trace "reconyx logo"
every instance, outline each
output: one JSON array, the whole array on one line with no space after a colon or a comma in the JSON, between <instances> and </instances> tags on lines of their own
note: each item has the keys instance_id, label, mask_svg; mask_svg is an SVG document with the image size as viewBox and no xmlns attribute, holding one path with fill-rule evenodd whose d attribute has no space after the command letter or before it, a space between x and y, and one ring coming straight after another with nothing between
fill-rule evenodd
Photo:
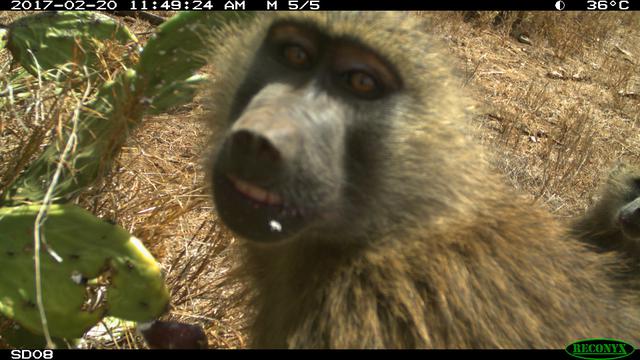
<instances>
[{"instance_id":1,"label":"reconyx logo","mask_svg":"<svg viewBox=\"0 0 640 360\"><path fill-rule=\"evenodd\" d=\"M576 341L567 345L565 349L568 354L574 357L582 359L593 360L620 359L630 356L635 350L634 346L624 341L616 339L594 338L592 339L585 339Z\"/></svg>"}]
</instances>

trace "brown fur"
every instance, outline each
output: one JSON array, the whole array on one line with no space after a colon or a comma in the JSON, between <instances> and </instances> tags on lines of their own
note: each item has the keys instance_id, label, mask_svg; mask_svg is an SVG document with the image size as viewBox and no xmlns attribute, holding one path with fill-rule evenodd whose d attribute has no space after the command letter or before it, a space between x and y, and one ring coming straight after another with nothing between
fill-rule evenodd
<instances>
[{"instance_id":1,"label":"brown fur","mask_svg":"<svg viewBox=\"0 0 640 360\"><path fill-rule=\"evenodd\" d=\"M217 131L212 142L220 144L234 120L230 114L234 97L248 72L256 50L275 17L313 24L331 37L354 37L394 65L403 80L403 91L382 108L371 102L367 108L355 110L356 116L365 117L370 125L357 131L365 135L365 155L351 153L344 161L356 170L353 178L339 184L342 193L351 195L332 208L323 224L287 241L266 244L243 240L240 271L252 295L249 302L256 314L249 331L252 348L560 348L574 340L591 337L614 337L637 343L640 339L639 310L616 296L604 279L613 256L594 253L568 235L568 230L550 215L512 192L487 164L483 150L468 137L463 96L453 80L445 54L425 32L429 26L406 14L370 13L282 13L261 17L252 25L231 26L215 35L217 80L213 96L213 113L208 117ZM356 154L361 160L351 165Z\"/></svg>"}]
</instances>

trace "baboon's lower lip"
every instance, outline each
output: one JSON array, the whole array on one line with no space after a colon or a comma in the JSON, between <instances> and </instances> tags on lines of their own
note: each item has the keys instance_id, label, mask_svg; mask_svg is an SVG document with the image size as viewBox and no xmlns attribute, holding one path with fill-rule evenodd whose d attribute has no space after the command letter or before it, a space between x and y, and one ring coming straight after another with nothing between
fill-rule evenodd
<instances>
[{"instance_id":1,"label":"baboon's lower lip","mask_svg":"<svg viewBox=\"0 0 640 360\"><path fill-rule=\"evenodd\" d=\"M240 193L252 200L256 202L272 206L277 206L282 204L282 199L280 195L266 190L255 185L251 184L236 177L232 175L227 175L227 177L230 181L234 188Z\"/></svg>"}]
</instances>

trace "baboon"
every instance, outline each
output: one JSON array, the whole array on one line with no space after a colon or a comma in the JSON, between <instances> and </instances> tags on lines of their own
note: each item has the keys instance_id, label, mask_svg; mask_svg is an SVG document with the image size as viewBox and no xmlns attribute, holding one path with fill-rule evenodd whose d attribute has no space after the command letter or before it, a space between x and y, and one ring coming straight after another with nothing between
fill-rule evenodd
<instances>
[{"instance_id":1,"label":"baboon","mask_svg":"<svg viewBox=\"0 0 640 360\"><path fill-rule=\"evenodd\" d=\"M625 261L622 271L615 276L623 280L622 285L640 289L640 167L626 163L619 163L612 169L606 182L601 189L599 201L589 209L584 216L579 218L573 225L574 232L577 237L596 247L597 251L608 252L614 251L622 254Z\"/></svg>"},{"instance_id":2,"label":"baboon","mask_svg":"<svg viewBox=\"0 0 640 360\"><path fill-rule=\"evenodd\" d=\"M513 12L507 11L500 11L494 16L492 24L494 28L496 28L503 25L512 12L515 18L511 23L509 36L524 44L532 45L529 34L523 25L523 21L525 17L525 11L519 11ZM462 13L464 22L471 22L476 21L481 15L481 11L466 11Z\"/></svg>"},{"instance_id":3,"label":"baboon","mask_svg":"<svg viewBox=\"0 0 640 360\"><path fill-rule=\"evenodd\" d=\"M632 342L640 340L639 310L625 299L618 299L604 278L614 257L587 250L587 246L569 237L569 229L513 191L488 165L484 150L472 138L466 118L467 102L451 73L448 57L427 32L429 26L419 17L396 12L264 13L252 24L230 25L214 34L216 82L210 95L212 110L206 119L213 124L212 153L208 167L217 215L242 241L238 276L246 281L253 313L249 331L251 348L559 348L581 337L616 337Z\"/></svg>"}]
</instances>

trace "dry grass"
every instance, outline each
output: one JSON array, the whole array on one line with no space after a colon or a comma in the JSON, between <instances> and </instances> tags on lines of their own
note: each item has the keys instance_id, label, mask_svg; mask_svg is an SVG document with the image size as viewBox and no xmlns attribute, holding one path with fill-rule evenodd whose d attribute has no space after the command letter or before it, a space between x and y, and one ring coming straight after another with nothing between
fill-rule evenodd
<instances>
[{"instance_id":1,"label":"dry grass","mask_svg":"<svg viewBox=\"0 0 640 360\"><path fill-rule=\"evenodd\" d=\"M640 64L640 33L637 26L640 17L636 14L608 13L524 13L519 27L534 41L532 46L519 43L508 34L517 15L509 12L500 26L493 26L494 13L489 12L470 22L464 22L462 14L454 13L433 18L437 31L460 61L460 70L467 79L465 83L480 105L473 124L481 129L481 140L497 149L496 165L507 174L513 185L544 201L552 211L563 217L577 215L590 203L602 176L615 160L640 161L640 120L638 99L619 93L637 91L638 71Z\"/></svg>"},{"instance_id":2,"label":"dry grass","mask_svg":"<svg viewBox=\"0 0 640 360\"><path fill-rule=\"evenodd\" d=\"M534 42L532 46L519 43L509 36L518 14L507 13L501 25L493 26L496 13L483 13L472 22L464 22L462 14L451 12L433 17L430 29L445 42L458 62L463 82L478 104L471 124L478 129L477 140L496 149L495 164L515 187L522 189L561 217L575 216L587 207L603 175L615 160L640 161L640 99L628 94L640 92L640 15L618 13L523 13L519 24ZM148 117L124 147L109 176L81 196L78 203L102 217L113 220L142 239L163 265L172 294L173 309L167 318L204 325L211 346L217 348L236 348L245 346L244 326L247 316L232 301L237 285L214 291L234 262L234 239L213 216L203 175L202 159L209 129L200 120L204 111L200 100L166 115ZM33 101L27 99L0 111L0 184L7 182L35 156L51 134L48 130L68 118L67 98L60 94L43 103L51 120L37 123L33 115ZM91 341L92 347L143 347L138 338L130 333L110 342ZM144 38L152 29L139 20L127 20L127 25ZM8 76L9 57L4 52L0 56L0 85ZM38 89L45 98L51 94L48 88L40 88L32 81L24 85L32 92ZM0 23L7 23L23 14L0 12Z\"/></svg>"}]
</instances>

